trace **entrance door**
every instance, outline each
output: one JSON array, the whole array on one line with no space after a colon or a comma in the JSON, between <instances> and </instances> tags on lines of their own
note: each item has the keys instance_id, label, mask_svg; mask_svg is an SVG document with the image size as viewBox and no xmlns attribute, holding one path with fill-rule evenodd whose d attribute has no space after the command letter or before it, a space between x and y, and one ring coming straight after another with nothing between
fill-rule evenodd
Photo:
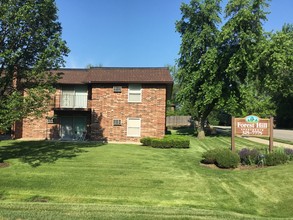
<instances>
[{"instance_id":1,"label":"entrance door","mask_svg":"<svg viewBox=\"0 0 293 220\"><path fill-rule=\"evenodd\" d=\"M85 133L86 131L86 117L61 117L61 135L60 133L61 139L68 140L75 140L82 136L84 131Z\"/></svg>"},{"instance_id":2,"label":"entrance door","mask_svg":"<svg viewBox=\"0 0 293 220\"><path fill-rule=\"evenodd\" d=\"M61 139L68 140L72 140L73 138L74 133L73 128L73 118L71 117L62 117L61 120L61 135L60 133Z\"/></svg>"},{"instance_id":3,"label":"entrance door","mask_svg":"<svg viewBox=\"0 0 293 220\"><path fill-rule=\"evenodd\" d=\"M75 117L77 118L73 118L74 126L74 131L76 136L75 138L81 137L82 136L85 131L86 133L86 118L84 117Z\"/></svg>"}]
</instances>

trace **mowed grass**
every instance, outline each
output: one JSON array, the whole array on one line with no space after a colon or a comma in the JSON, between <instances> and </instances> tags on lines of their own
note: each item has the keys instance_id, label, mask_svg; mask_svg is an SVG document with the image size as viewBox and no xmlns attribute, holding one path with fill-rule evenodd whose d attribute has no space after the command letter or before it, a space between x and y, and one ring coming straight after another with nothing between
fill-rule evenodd
<instances>
[{"instance_id":1,"label":"mowed grass","mask_svg":"<svg viewBox=\"0 0 293 220\"><path fill-rule=\"evenodd\" d=\"M256 219L291 218L293 214L293 198L292 189L293 179L292 170L293 166L292 162L286 165L248 170L217 170L204 167L200 165L201 155L206 150L217 147L230 147L230 137L209 137L202 141L191 137L191 149L158 149L128 144L111 144L101 145L93 143L48 142L44 141L31 142L7 141L0 142L0 154L11 166L4 168L0 168L0 219ZM246 140L236 138L236 148L249 147L267 148L266 147Z\"/></svg>"}]
</instances>

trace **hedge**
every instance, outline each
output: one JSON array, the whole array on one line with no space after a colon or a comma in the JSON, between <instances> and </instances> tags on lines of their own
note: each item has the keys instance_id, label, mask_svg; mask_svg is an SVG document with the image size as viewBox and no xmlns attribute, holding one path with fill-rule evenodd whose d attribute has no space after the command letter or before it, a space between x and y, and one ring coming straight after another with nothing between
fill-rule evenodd
<instances>
[{"instance_id":1,"label":"hedge","mask_svg":"<svg viewBox=\"0 0 293 220\"><path fill-rule=\"evenodd\" d=\"M190 141L188 138L179 136L165 136L165 137L161 139L157 138L146 137L141 139L140 142L145 146L151 146L155 148L189 148L190 146Z\"/></svg>"}]
</instances>

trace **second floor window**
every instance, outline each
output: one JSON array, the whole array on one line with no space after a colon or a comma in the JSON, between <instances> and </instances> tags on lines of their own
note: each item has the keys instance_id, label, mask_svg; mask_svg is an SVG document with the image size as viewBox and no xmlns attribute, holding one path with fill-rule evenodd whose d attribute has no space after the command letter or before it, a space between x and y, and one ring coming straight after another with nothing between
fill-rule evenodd
<instances>
[{"instance_id":1,"label":"second floor window","mask_svg":"<svg viewBox=\"0 0 293 220\"><path fill-rule=\"evenodd\" d=\"M142 88L141 84L129 84L128 89L128 102L141 102L142 98Z\"/></svg>"}]
</instances>

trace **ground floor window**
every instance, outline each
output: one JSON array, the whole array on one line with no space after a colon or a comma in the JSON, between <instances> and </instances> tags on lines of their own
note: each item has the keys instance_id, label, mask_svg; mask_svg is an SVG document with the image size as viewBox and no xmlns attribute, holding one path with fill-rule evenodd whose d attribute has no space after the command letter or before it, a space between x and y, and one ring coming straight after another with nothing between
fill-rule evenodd
<instances>
[{"instance_id":1,"label":"ground floor window","mask_svg":"<svg viewBox=\"0 0 293 220\"><path fill-rule=\"evenodd\" d=\"M141 119L139 118L128 118L127 121L127 136L132 137L140 137L141 127Z\"/></svg>"}]
</instances>

